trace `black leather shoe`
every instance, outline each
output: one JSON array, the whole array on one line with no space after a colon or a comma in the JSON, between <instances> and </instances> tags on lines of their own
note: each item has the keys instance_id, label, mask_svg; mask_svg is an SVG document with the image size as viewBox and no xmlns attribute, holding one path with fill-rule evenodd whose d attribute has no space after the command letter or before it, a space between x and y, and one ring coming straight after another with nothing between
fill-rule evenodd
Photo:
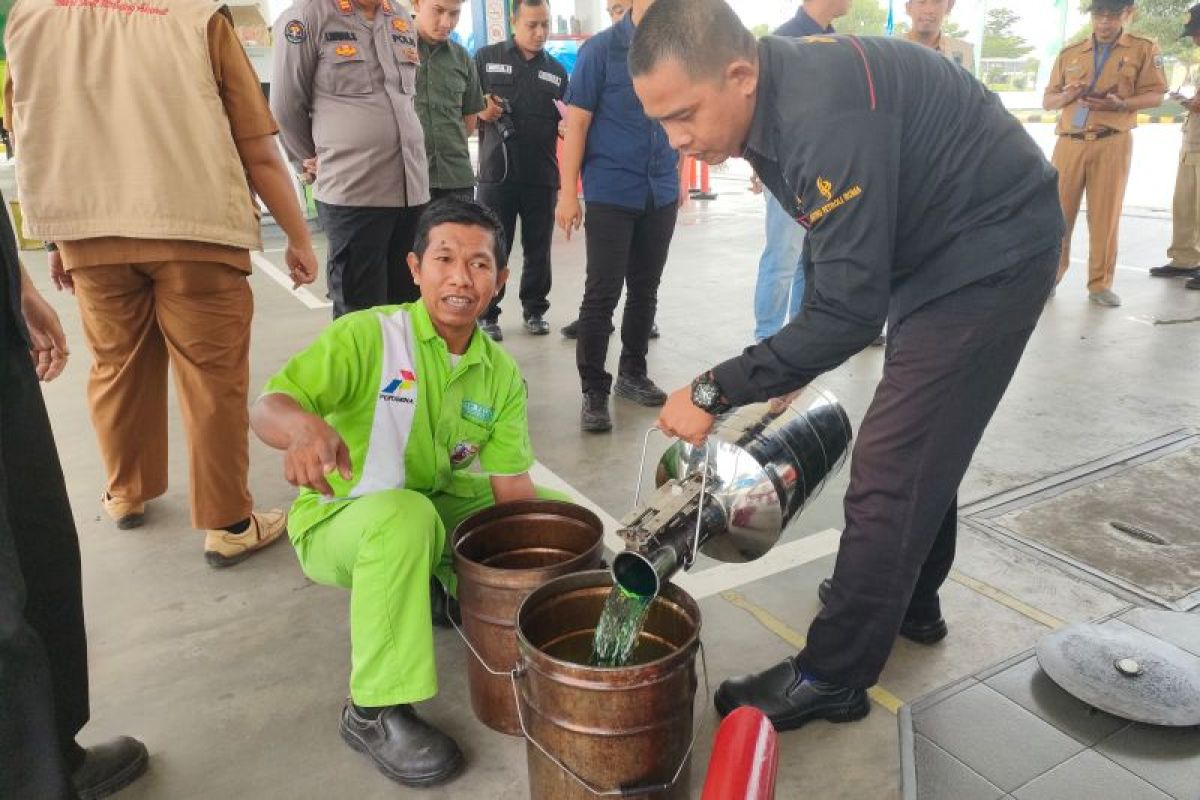
<instances>
[{"instance_id":1,"label":"black leather shoe","mask_svg":"<svg viewBox=\"0 0 1200 800\"><path fill-rule=\"evenodd\" d=\"M83 762L71 775L74 788L82 800L99 800L117 792L134 782L145 773L148 765L148 752L144 744L130 737L123 736L86 749Z\"/></svg>"},{"instance_id":2,"label":"black leather shoe","mask_svg":"<svg viewBox=\"0 0 1200 800\"><path fill-rule=\"evenodd\" d=\"M667 394L645 375L636 376L632 375L618 375L613 390L616 395L633 401L643 406L652 407L662 406L666 402Z\"/></svg>"},{"instance_id":3,"label":"black leather shoe","mask_svg":"<svg viewBox=\"0 0 1200 800\"><path fill-rule=\"evenodd\" d=\"M734 678L722 682L715 695L715 705L722 718L739 706L752 706L766 714L776 729L782 731L798 728L811 721L822 719L837 723L854 721L864 717L870 712L870 703L865 690L844 687L818 680L801 672L793 658L789 658L762 673Z\"/></svg>"},{"instance_id":4,"label":"black leather shoe","mask_svg":"<svg viewBox=\"0 0 1200 800\"><path fill-rule=\"evenodd\" d=\"M581 429L586 432L605 432L611 430L612 425L608 407L608 394L597 391L584 392L581 413Z\"/></svg>"},{"instance_id":5,"label":"black leather shoe","mask_svg":"<svg viewBox=\"0 0 1200 800\"><path fill-rule=\"evenodd\" d=\"M575 320L560 329L560 333L566 338L571 339L576 339L578 335L578 320ZM609 329L609 336L614 332L615 328L610 324ZM652 332L651 338L657 338Z\"/></svg>"},{"instance_id":6,"label":"black leather shoe","mask_svg":"<svg viewBox=\"0 0 1200 800\"><path fill-rule=\"evenodd\" d=\"M550 331L550 325L539 315L532 315L524 319L524 326L526 331L532 335L547 335Z\"/></svg>"},{"instance_id":7,"label":"black leather shoe","mask_svg":"<svg viewBox=\"0 0 1200 800\"><path fill-rule=\"evenodd\" d=\"M374 719L364 718L357 713L351 703L347 702L342 713L339 730L343 739L352 749L367 754L387 777L406 786L426 787L445 782L459 772L464 762L463 754L454 740L420 718L410 704L387 707Z\"/></svg>"},{"instance_id":8,"label":"black leather shoe","mask_svg":"<svg viewBox=\"0 0 1200 800\"><path fill-rule=\"evenodd\" d=\"M1186 289L1196 290L1200 289L1200 275L1190 278L1186 281L1184 285Z\"/></svg>"},{"instance_id":9,"label":"black leather shoe","mask_svg":"<svg viewBox=\"0 0 1200 800\"><path fill-rule=\"evenodd\" d=\"M503 334L497 320L490 320L484 319L479 321L479 327L494 341L499 342L503 340Z\"/></svg>"},{"instance_id":10,"label":"black leather shoe","mask_svg":"<svg viewBox=\"0 0 1200 800\"><path fill-rule=\"evenodd\" d=\"M457 599L447 593L437 578L430 578L431 617L433 626L443 628L451 628L452 622L461 626L461 610Z\"/></svg>"},{"instance_id":11,"label":"black leather shoe","mask_svg":"<svg viewBox=\"0 0 1200 800\"><path fill-rule=\"evenodd\" d=\"M1148 273L1154 277L1190 277L1200 275L1200 266L1196 267L1181 267L1168 264L1162 266L1151 268Z\"/></svg>"},{"instance_id":12,"label":"black leather shoe","mask_svg":"<svg viewBox=\"0 0 1200 800\"><path fill-rule=\"evenodd\" d=\"M901 624L899 634L905 638L918 644L929 645L942 640L948 635L948 628L942 616L931 619L923 619L915 617L905 617ZM820 583L818 590L819 599L823 606L827 604L829 593L832 588L832 582L829 578Z\"/></svg>"}]
</instances>

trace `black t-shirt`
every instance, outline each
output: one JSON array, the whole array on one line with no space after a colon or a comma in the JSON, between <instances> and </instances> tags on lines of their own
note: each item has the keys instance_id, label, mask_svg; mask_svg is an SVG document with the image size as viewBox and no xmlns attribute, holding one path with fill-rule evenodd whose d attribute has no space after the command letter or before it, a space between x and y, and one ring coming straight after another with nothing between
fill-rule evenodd
<instances>
[{"instance_id":1,"label":"black t-shirt","mask_svg":"<svg viewBox=\"0 0 1200 800\"><path fill-rule=\"evenodd\" d=\"M0 341L6 348L15 345L28 346L29 341L20 307L21 275L17 248L11 220L7 212L7 204L0 194L0 205L4 210L3 219L0 223L0 269L3 273L0 277Z\"/></svg>"},{"instance_id":2,"label":"black t-shirt","mask_svg":"<svg viewBox=\"0 0 1200 800\"><path fill-rule=\"evenodd\" d=\"M1059 244L1064 229L1057 193L1057 173L1019 122L1004 109L998 97L961 68L929 48L892 39L823 35L797 39L762 37L759 46L759 76L755 113L744 152L767 188L808 232L805 243L807 287L803 311L773 338L714 368L715 376L729 400L741 404L783 394L832 369L875 339L887 319L894 324L926 303L1021 263Z\"/></svg>"},{"instance_id":3,"label":"black t-shirt","mask_svg":"<svg viewBox=\"0 0 1200 800\"><path fill-rule=\"evenodd\" d=\"M558 61L543 51L527 61L513 39L479 49L474 56L483 92L507 99L512 107L511 118L517 133L507 143L507 176L505 170L505 149L495 124L483 122L479 130L479 183L516 183L554 188L559 186L557 151L558 127L561 117L555 103L564 97L568 83L566 71Z\"/></svg>"}]
</instances>

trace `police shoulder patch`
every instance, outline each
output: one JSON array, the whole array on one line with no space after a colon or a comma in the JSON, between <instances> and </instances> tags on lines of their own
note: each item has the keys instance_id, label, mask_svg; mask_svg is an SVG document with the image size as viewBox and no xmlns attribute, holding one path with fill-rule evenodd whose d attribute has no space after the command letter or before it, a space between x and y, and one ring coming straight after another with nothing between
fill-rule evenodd
<instances>
[{"instance_id":1,"label":"police shoulder patch","mask_svg":"<svg viewBox=\"0 0 1200 800\"><path fill-rule=\"evenodd\" d=\"M286 23L284 31L285 38L289 43L296 44L303 43L307 38L307 29L303 22L297 19L293 19Z\"/></svg>"}]
</instances>

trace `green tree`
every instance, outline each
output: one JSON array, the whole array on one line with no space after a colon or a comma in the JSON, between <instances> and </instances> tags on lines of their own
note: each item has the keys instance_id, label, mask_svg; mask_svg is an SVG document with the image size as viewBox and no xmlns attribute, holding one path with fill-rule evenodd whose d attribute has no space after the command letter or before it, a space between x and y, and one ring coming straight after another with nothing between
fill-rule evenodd
<instances>
[{"instance_id":1,"label":"green tree","mask_svg":"<svg viewBox=\"0 0 1200 800\"><path fill-rule=\"evenodd\" d=\"M751 28L751 32L755 39L770 34L770 27L765 23L761 23Z\"/></svg>"},{"instance_id":2,"label":"green tree","mask_svg":"<svg viewBox=\"0 0 1200 800\"><path fill-rule=\"evenodd\" d=\"M833 21L833 26L838 32L866 36L881 36L886 34L887 12L886 8L880 4L879 0L853 0L847 15Z\"/></svg>"},{"instance_id":3,"label":"green tree","mask_svg":"<svg viewBox=\"0 0 1200 800\"><path fill-rule=\"evenodd\" d=\"M1159 45L1165 56L1173 56L1187 63L1194 63L1197 59L1196 46L1188 39L1179 38L1188 15L1187 10L1196 0L1141 0L1137 3L1133 21L1130 26L1131 32L1154 39Z\"/></svg>"},{"instance_id":4,"label":"green tree","mask_svg":"<svg viewBox=\"0 0 1200 800\"><path fill-rule=\"evenodd\" d=\"M1015 12L1005 8L994 8L988 11L984 31L984 40L982 46L981 58L1020 58L1035 49L1021 37L1013 32L1012 28L1019 18Z\"/></svg>"}]
</instances>

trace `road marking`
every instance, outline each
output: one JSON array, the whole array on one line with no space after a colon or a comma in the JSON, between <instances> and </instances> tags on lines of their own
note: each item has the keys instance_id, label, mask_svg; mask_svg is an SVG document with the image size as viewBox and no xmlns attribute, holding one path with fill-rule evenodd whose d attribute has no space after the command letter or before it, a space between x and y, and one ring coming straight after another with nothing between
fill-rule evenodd
<instances>
[{"instance_id":1,"label":"road marking","mask_svg":"<svg viewBox=\"0 0 1200 800\"><path fill-rule=\"evenodd\" d=\"M1022 601L985 582L978 580L956 570L951 570L949 577L953 581L1018 613L1053 630L1065 626L1066 622L1052 615Z\"/></svg>"},{"instance_id":2,"label":"road marking","mask_svg":"<svg viewBox=\"0 0 1200 800\"><path fill-rule=\"evenodd\" d=\"M804 636L787 625L784 621L765 609L755 604L736 591L725 591L721 593L722 599L734 606L748 612L761 625L776 636L799 650L805 648L806 640ZM904 703L901 699L880 685L875 685L866 691L871 699L894 715Z\"/></svg>"},{"instance_id":3,"label":"road marking","mask_svg":"<svg viewBox=\"0 0 1200 800\"><path fill-rule=\"evenodd\" d=\"M251 252L250 256L253 264L286 290L289 294L311 309L320 309L332 307L332 302L320 300L305 287L297 289L292 288L293 283L289 275L278 268L264 254L257 252Z\"/></svg>"},{"instance_id":4,"label":"road marking","mask_svg":"<svg viewBox=\"0 0 1200 800\"><path fill-rule=\"evenodd\" d=\"M1137 267L1120 264L1116 264L1116 269L1141 273L1149 275L1149 268L1143 267ZM1070 259L1070 263L1075 264L1087 264L1089 259L1076 257Z\"/></svg>"}]
</instances>

